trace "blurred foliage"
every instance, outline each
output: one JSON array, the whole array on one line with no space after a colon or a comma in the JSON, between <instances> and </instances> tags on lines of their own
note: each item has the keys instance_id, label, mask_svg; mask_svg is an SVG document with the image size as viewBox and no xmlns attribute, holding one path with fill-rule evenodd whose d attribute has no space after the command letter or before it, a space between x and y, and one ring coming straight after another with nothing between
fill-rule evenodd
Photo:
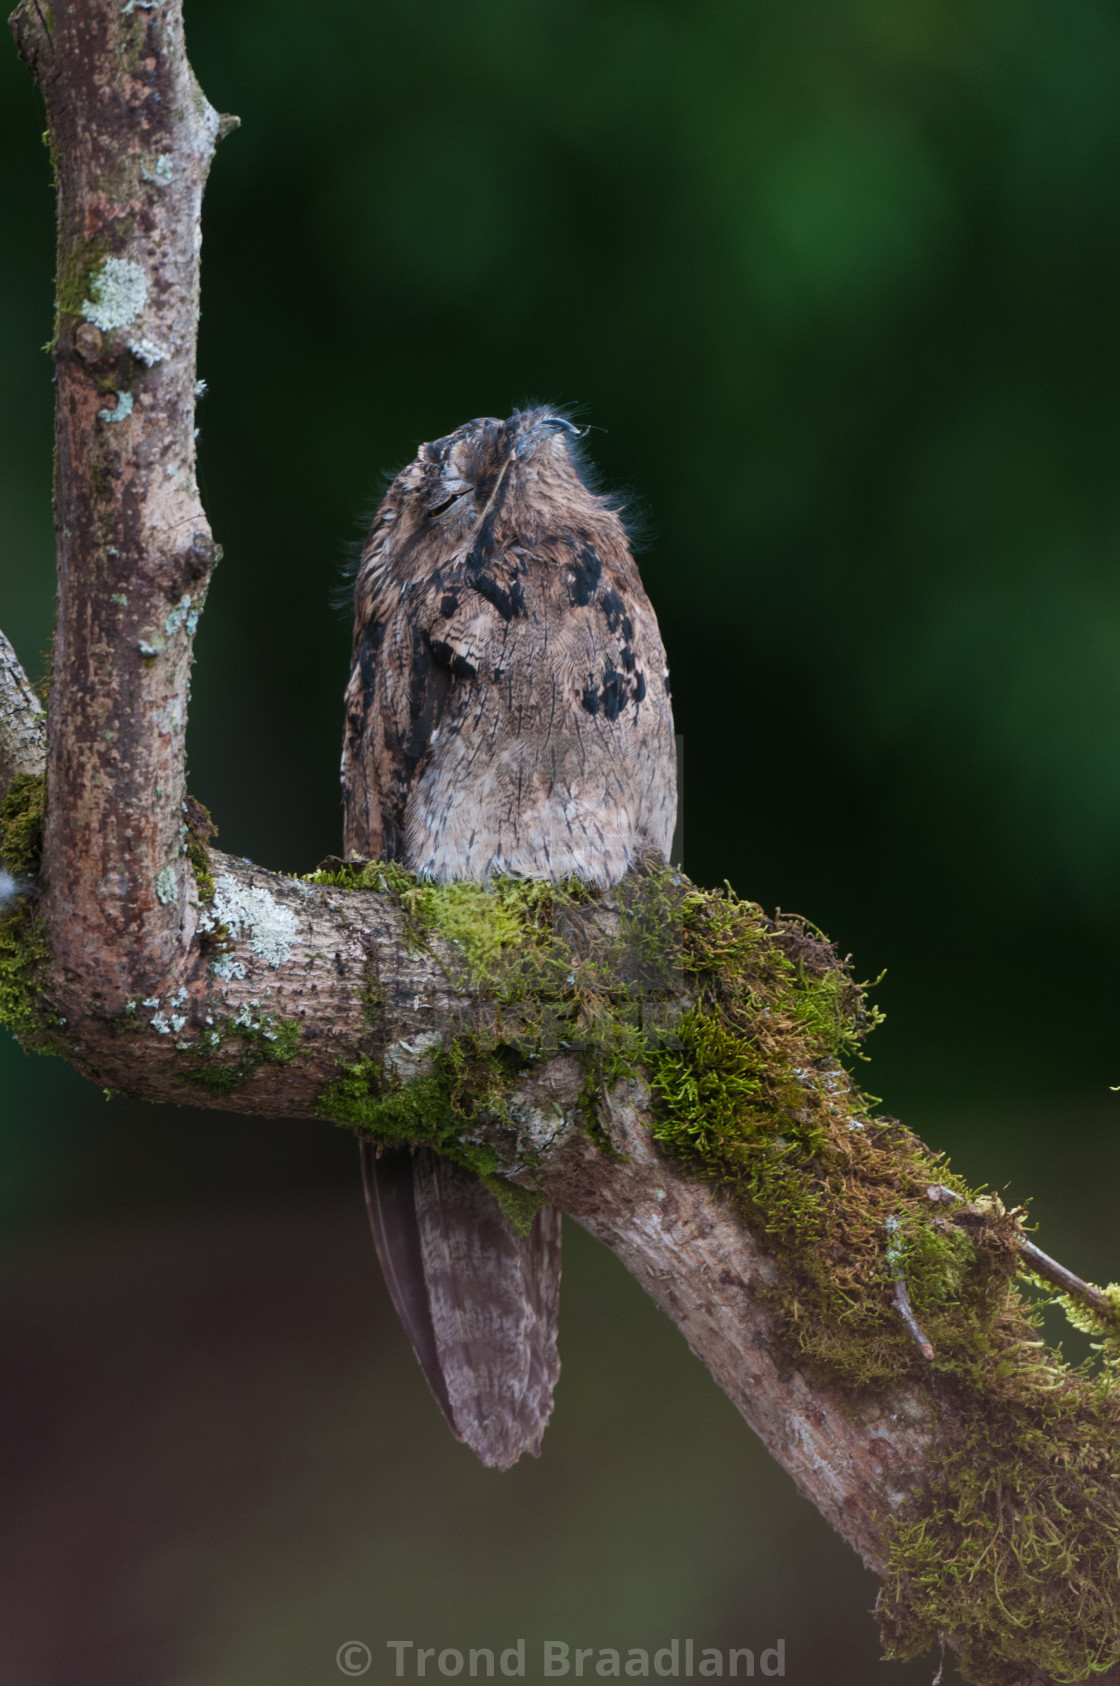
<instances>
[{"instance_id":1,"label":"blurred foliage","mask_svg":"<svg viewBox=\"0 0 1120 1686\"><path fill-rule=\"evenodd\" d=\"M686 864L697 879L805 911L854 953L863 976L888 967L874 1082L894 1109L1081 1093L1099 1095L1120 1076L1111 954L1120 931L1120 642L1117 290L1120 279L1120 21L1115 4L1076 0L1059 14L1034 0L735 4L730 0L488 0L422 9L404 0L341 0L311 26L292 2L189 0L191 57L212 100L245 123L218 153L206 202L200 458L204 492L225 555L200 632L192 722L192 787L215 808L226 845L276 865L307 869L338 843L337 750L349 628L330 600L382 476L458 421L539 395L583 404L607 483L630 487L647 529L641 565L666 633L687 757ZM0 373L0 619L33 669L51 634L49 364L51 209L38 95L12 52L2 57Z\"/></svg>"}]
</instances>

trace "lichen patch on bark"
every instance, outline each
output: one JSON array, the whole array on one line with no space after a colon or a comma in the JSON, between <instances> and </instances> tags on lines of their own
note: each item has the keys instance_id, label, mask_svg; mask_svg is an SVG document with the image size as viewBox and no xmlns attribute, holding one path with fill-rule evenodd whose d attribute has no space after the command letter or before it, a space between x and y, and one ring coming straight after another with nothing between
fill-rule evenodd
<instances>
[{"instance_id":1,"label":"lichen patch on bark","mask_svg":"<svg viewBox=\"0 0 1120 1686\"><path fill-rule=\"evenodd\" d=\"M207 933L222 924L232 935L243 937L252 953L269 967L276 968L290 959L293 945L298 939L298 921L293 911L278 901L265 886L240 884L227 874L215 879L211 907L200 916L199 929Z\"/></svg>"}]
</instances>

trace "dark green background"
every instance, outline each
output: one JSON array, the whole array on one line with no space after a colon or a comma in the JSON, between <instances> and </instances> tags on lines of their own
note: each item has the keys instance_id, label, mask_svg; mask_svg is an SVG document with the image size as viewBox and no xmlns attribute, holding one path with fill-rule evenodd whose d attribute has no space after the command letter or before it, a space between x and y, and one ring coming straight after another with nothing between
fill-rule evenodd
<instances>
[{"instance_id":1,"label":"dark green background","mask_svg":"<svg viewBox=\"0 0 1120 1686\"><path fill-rule=\"evenodd\" d=\"M219 150L206 201L200 462L205 501L225 553L198 636L191 732L191 789L214 809L227 849L300 871L339 846L337 766L349 627L330 599L383 475L461 420L535 398L583 404L607 484L630 488L646 522L641 567L665 634L686 750L685 861L691 875L812 916L882 984L869 1085L973 1178L1035 1196L1043 1243L1092 1276L1115 1276L1120 888L1120 404L1120 18L1114 3L950 0L340 0L313 13L293 0L187 0L190 55L210 100L245 123ZM68 1070L0 1050L7 1321L25 1361L10 1455L29 1495L9 1527L42 1542L8 1614L10 1679L219 1686L336 1681L335 1646L364 1637L388 1680L387 1638L502 1644L514 1629L595 1644L788 1642L788 1679L856 1686L878 1667L866 1579L757 1448L681 1343L607 1257L574 1236L564 1309L565 1376L542 1464L497 1480L447 1440L385 1310L362 1233L352 1143L326 1126L276 1126L101 1100ZM0 621L34 672L51 636L50 363L52 217L39 97L11 50L0 54ZM884 1680L926 1681L929 1666L879 1670Z\"/></svg>"}]
</instances>

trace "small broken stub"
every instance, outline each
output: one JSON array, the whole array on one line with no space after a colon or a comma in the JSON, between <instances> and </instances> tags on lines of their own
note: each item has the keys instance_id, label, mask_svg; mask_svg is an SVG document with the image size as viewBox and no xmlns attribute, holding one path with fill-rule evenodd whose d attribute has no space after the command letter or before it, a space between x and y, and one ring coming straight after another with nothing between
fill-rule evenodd
<instances>
[{"instance_id":1,"label":"small broken stub","mask_svg":"<svg viewBox=\"0 0 1120 1686\"><path fill-rule=\"evenodd\" d=\"M100 355L103 345L103 336L101 330L92 322L82 321L74 333L74 345L79 355L87 362L95 361Z\"/></svg>"}]
</instances>

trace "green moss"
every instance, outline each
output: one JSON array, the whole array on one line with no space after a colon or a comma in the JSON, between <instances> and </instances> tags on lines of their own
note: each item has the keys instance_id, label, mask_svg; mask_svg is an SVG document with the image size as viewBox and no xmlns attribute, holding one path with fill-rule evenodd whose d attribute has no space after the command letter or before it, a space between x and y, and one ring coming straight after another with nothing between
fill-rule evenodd
<instances>
[{"instance_id":1,"label":"green moss","mask_svg":"<svg viewBox=\"0 0 1120 1686\"><path fill-rule=\"evenodd\" d=\"M1110 1670L1120 1659L1117 1606L1120 1595L1120 1474L1116 1452L1120 1437L1120 1285L1104 1290L1113 1310L1096 1311L1027 1274L1021 1278L1063 1308L1072 1325L1097 1337L1097 1362L1071 1368L1047 1350L1038 1335L1042 1307L1010 1299L982 1352L941 1381L941 1398L951 1405L926 1488L914 1491L896 1524L879 1615L889 1655L902 1659L920 1655L942 1631L962 1635L961 1665L983 1686L1008 1686L1021 1680L1024 1653L1036 1669L1057 1680L1080 1681Z\"/></svg>"},{"instance_id":2,"label":"green moss","mask_svg":"<svg viewBox=\"0 0 1120 1686\"><path fill-rule=\"evenodd\" d=\"M41 143L48 152L50 161L51 173L51 186L52 190L56 189L58 180L57 158L49 128L41 133Z\"/></svg>"},{"instance_id":3,"label":"green moss","mask_svg":"<svg viewBox=\"0 0 1120 1686\"><path fill-rule=\"evenodd\" d=\"M477 1170L519 1229L527 1229L544 1198L496 1175L497 1155L469 1141L472 1130L492 1128L506 1119L509 1093L519 1071L563 1048L581 1052L587 1069L585 1125L592 1137L609 1150L608 1138L597 1121L599 1092L637 1068L658 1012L646 1013L666 996L663 947L669 924L660 908L651 916L650 892L663 888L661 878L637 878L617 894L618 930L607 935L590 916L601 896L579 881L559 885L523 878L439 885L417 880L394 863L337 863L315 873L313 881L338 887L382 890L392 895L405 914L405 937L416 946L432 947L454 983L473 995L474 1008L438 1059L445 1108L426 1121L409 1112L414 1140L428 1142L444 1155ZM324 1114L378 1134L386 1132L384 1104L393 1091L366 1065L351 1069L319 1099ZM352 1113L354 1081L360 1088L360 1115Z\"/></svg>"},{"instance_id":4,"label":"green moss","mask_svg":"<svg viewBox=\"0 0 1120 1686\"><path fill-rule=\"evenodd\" d=\"M1101 1335L1098 1373L1072 1370L1038 1339L1035 1314L1017 1292L1023 1214L987 1201L987 1220L965 1233L926 1192L933 1184L956 1184L942 1160L892 1120L878 1116L840 1063L877 1018L835 955L800 921L771 922L729 893L686 900L682 916L682 967L697 1001L681 1023L679 1047L653 1049L646 1059L655 1098L654 1135L665 1150L716 1186L736 1205L781 1268L768 1298L783 1338L803 1369L855 1404L869 1390L918 1382L938 1425L927 1488L914 1494L893 1527L880 1619L890 1656L915 1657L943 1634L952 1634L970 1679L992 1686L1020 1680L1025 1658L1057 1679L1080 1680L1120 1661L1120 1458L1120 1390L1116 1385L1117 1324L1072 1307L1075 1321ZM902 1323L892 1295L894 1267L901 1268L918 1322L936 1350L928 1367Z\"/></svg>"},{"instance_id":5,"label":"green moss","mask_svg":"<svg viewBox=\"0 0 1120 1686\"><path fill-rule=\"evenodd\" d=\"M379 1069L372 1060L363 1056L354 1062L343 1066L339 1076L320 1094L317 1111L334 1121L391 1141L431 1141L445 1127L452 1130L453 1122L446 1083L434 1076L419 1078L397 1090L381 1092Z\"/></svg>"},{"instance_id":6,"label":"green moss","mask_svg":"<svg viewBox=\"0 0 1120 1686\"><path fill-rule=\"evenodd\" d=\"M41 987L50 959L45 930L31 897L22 897L0 920L0 1021L29 1051L54 1052L58 1050L58 1020L42 1001ZM39 870L45 805L45 776L19 775L0 801L0 858L15 877L32 879Z\"/></svg>"},{"instance_id":7,"label":"green moss","mask_svg":"<svg viewBox=\"0 0 1120 1686\"><path fill-rule=\"evenodd\" d=\"M239 1017L219 1016L191 1045L192 1062L174 1080L185 1087L200 1088L220 1096L227 1096L245 1084L262 1065L287 1065L297 1057L302 1030L298 1020L277 1019L267 1013L254 1020L245 1011Z\"/></svg>"},{"instance_id":8,"label":"green moss","mask_svg":"<svg viewBox=\"0 0 1120 1686\"><path fill-rule=\"evenodd\" d=\"M942 1634L953 1634L967 1677L986 1686L1009 1686L1022 1680L1024 1662L1056 1681L1081 1681L1114 1667L1120 1657L1117 1613L1120 1507L1115 1451L1120 1433L1120 1401L1114 1388L1053 1363L1028 1319L1016 1328L1010 1318L1001 1321L983 1355L944 1386L956 1396L955 1430L938 1444L927 1486L913 1494L895 1525L879 1616L888 1656L902 1659L920 1655Z\"/></svg>"},{"instance_id":9,"label":"green moss","mask_svg":"<svg viewBox=\"0 0 1120 1686\"><path fill-rule=\"evenodd\" d=\"M872 1117L872 1105L841 1064L879 1017L821 934L800 920L774 921L728 892L688 895L680 913L681 970L696 1004L679 1024L676 1045L652 1048L645 1059L654 1100L653 1135L662 1148L731 1199L781 1267L777 1285L766 1293L782 1334L803 1369L820 1381L853 1393L926 1374L926 1366L895 1308L888 1240L903 1267L917 1318L945 1363L983 1334L1001 1297L1003 1278L972 1239L951 1227L927 1197L929 1185L953 1180L943 1160L890 1120Z\"/></svg>"},{"instance_id":10,"label":"green moss","mask_svg":"<svg viewBox=\"0 0 1120 1686\"><path fill-rule=\"evenodd\" d=\"M56 335L68 324L82 318L84 301L91 296L96 274L110 251L109 243L103 238L77 241L61 261L56 280Z\"/></svg>"},{"instance_id":11,"label":"green moss","mask_svg":"<svg viewBox=\"0 0 1120 1686\"><path fill-rule=\"evenodd\" d=\"M456 1094L456 1076L461 1067L455 1057L439 1062L439 1069L395 1089L384 1087L378 1066L365 1057L343 1067L338 1078L325 1088L318 1099L318 1110L324 1117L391 1144L426 1144L444 1157L476 1173L502 1206L517 1233L527 1234L545 1197L512 1183L498 1174L498 1157L493 1148L464 1139L474 1120L474 1108L463 1105L462 1093Z\"/></svg>"},{"instance_id":12,"label":"green moss","mask_svg":"<svg viewBox=\"0 0 1120 1686\"><path fill-rule=\"evenodd\" d=\"M516 1234L524 1236L530 1233L536 1215L547 1203L547 1197L539 1191L523 1187L494 1172L490 1172L476 1165L471 1168L476 1170L481 1180L493 1195L509 1220Z\"/></svg>"},{"instance_id":13,"label":"green moss","mask_svg":"<svg viewBox=\"0 0 1120 1686\"><path fill-rule=\"evenodd\" d=\"M437 932L458 950L471 977L481 982L495 978L507 951L525 940L527 932L534 932L547 913L551 887L534 881L505 879L485 883L462 882L439 886L426 883L412 886L406 906L416 924Z\"/></svg>"},{"instance_id":14,"label":"green moss","mask_svg":"<svg viewBox=\"0 0 1120 1686\"><path fill-rule=\"evenodd\" d=\"M27 1051L47 1053L60 1051L56 1017L44 1006L40 990L50 958L43 925L29 903L0 918L0 1024L10 1031Z\"/></svg>"},{"instance_id":15,"label":"green moss","mask_svg":"<svg viewBox=\"0 0 1120 1686\"><path fill-rule=\"evenodd\" d=\"M42 846L45 805L45 775L24 775L16 776L0 803L0 857L14 876L35 875L38 870Z\"/></svg>"},{"instance_id":16,"label":"green moss","mask_svg":"<svg viewBox=\"0 0 1120 1686\"><path fill-rule=\"evenodd\" d=\"M185 832L184 845L194 876L200 902L212 902L215 892L215 885L210 866L209 844L218 834L217 828L207 808L188 794L182 806Z\"/></svg>"},{"instance_id":17,"label":"green moss","mask_svg":"<svg viewBox=\"0 0 1120 1686\"><path fill-rule=\"evenodd\" d=\"M405 885L414 884L414 877L390 862L373 862L361 860L344 861L339 857L330 857L313 873L303 875L305 882L322 886L356 890L384 891L390 887L390 876L398 874Z\"/></svg>"},{"instance_id":18,"label":"green moss","mask_svg":"<svg viewBox=\"0 0 1120 1686\"><path fill-rule=\"evenodd\" d=\"M484 989L496 982L511 951L527 939L535 943L548 932L556 886L530 879L496 879L483 884L464 881L438 885L418 879L395 862L338 862L309 875L305 881L325 886L390 893L406 916L406 935L414 945L426 947L434 933L444 938L461 960L464 980ZM578 895L579 887L573 884L571 891Z\"/></svg>"}]
</instances>

